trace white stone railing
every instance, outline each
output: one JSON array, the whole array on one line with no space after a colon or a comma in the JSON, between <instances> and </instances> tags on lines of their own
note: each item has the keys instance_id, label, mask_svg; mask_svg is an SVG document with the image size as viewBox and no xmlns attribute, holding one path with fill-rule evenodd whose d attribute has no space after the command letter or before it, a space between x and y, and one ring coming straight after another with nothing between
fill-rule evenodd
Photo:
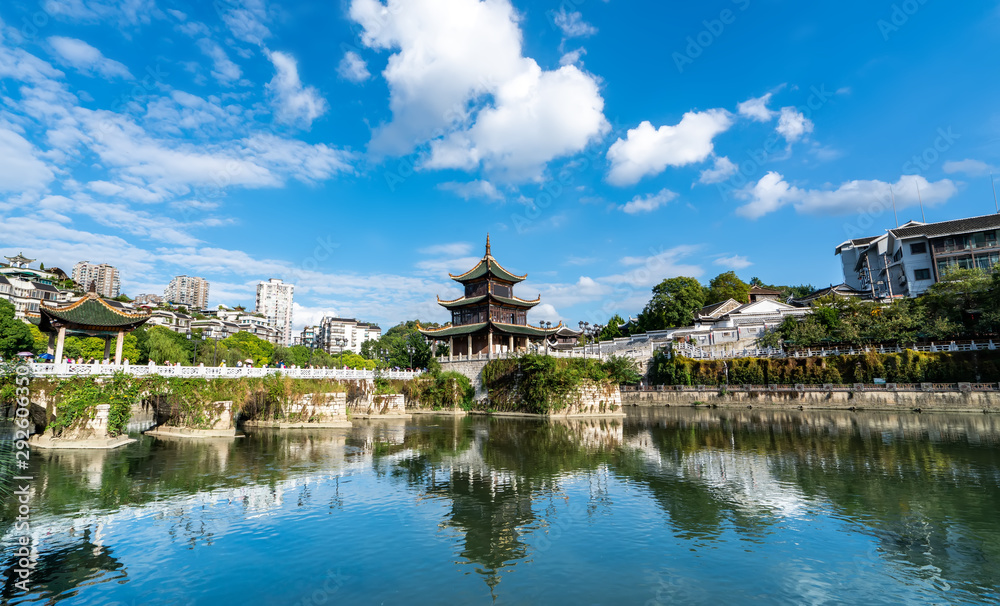
<instances>
[{"instance_id":1,"label":"white stone railing","mask_svg":"<svg viewBox=\"0 0 1000 606\"><path fill-rule=\"evenodd\" d=\"M134 376L146 376L155 375L169 377L214 379L223 378L261 377L278 374L298 379L308 379L371 380L376 376L392 379L411 379L420 375L421 371L410 371L345 369L265 368L247 366L239 367L211 367L139 365L89 364L57 364L31 363L33 376L40 377L109 376L121 371Z\"/></svg>"}]
</instances>

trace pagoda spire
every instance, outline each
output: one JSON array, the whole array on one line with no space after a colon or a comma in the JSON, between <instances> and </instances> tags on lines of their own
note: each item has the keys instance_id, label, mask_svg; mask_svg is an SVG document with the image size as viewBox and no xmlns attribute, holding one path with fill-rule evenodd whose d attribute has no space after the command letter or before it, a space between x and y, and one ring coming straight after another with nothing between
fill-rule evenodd
<instances>
[{"instance_id":1,"label":"pagoda spire","mask_svg":"<svg viewBox=\"0 0 1000 606\"><path fill-rule=\"evenodd\" d=\"M491 250L490 237L488 232L487 234L486 247L485 256L488 257L492 256L491 254Z\"/></svg>"}]
</instances>

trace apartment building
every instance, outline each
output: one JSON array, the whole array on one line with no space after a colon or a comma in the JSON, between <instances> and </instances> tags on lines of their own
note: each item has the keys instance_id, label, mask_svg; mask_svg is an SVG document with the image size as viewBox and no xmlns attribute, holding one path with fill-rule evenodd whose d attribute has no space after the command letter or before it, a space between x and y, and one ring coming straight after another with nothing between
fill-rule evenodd
<instances>
[{"instance_id":1,"label":"apartment building","mask_svg":"<svg viewBox=\"0 0 1000 606\"><path fill-rule=\"evenodd\" d=\"M278 343L282 345L289 345L292 341L291 327L292 323L294 285L285 283L280 279L271 278L266 282L260 282L257 287L256 302L256 312L263 315L267 320L269 325L278 331Z\"/></svg>"},{"instance_id":2,"label":"apartment building","mask_svg":"<svg viewBox=\"0 0 1000 606\"><path fill-rule=\"evenodd\" d=\"M187 306L192 309L204 309L208 306L209 288L209 282L202 278L183 275L172 279L164 292L164 299L171 304L178 304Z\"/></svg>"},{"instance_id":3,"label":"apartment building","mask_svg":"<svg viewBox=\"0 0 1000 606\"><path fill-rule=\"evenodd\" d=\"M94 290L99 294L108 298L114 298L120 295L120 276L116 267L108 264L94 264L87 261L81 261L74 266L71 278L86 291Z\"/></svg>"},{"instance_id":4,"label":"apartment building","mask_svg":"<svg viewBox=\"0 0 1000 606\"><path fill-rule=\"evenodd\" d=\"M362 344L368 340L378 340L381 336L381 328L374 324L363 322L350 318L323 317L315 337L317 346L332 354L344 351L351 351L355 353L360 353Z\"/></svg>"}]
</instances>

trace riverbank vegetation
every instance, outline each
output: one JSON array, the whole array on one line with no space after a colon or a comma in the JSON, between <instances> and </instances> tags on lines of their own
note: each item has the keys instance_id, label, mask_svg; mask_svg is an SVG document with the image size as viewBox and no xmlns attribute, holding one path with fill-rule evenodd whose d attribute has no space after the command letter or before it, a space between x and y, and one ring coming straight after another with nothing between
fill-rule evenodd
<instances>
[{"instance_id":1,"label":"riverbank vegetation","mask_svg":"<svg viewBox=\"0 0 1000 606\"><path fill-rule=\"evenodd\" d=\"M869 352L864 354L801 358L741 358L726 360L696 360L677 355L672 350L661 350L654 355L648 374L650 385L694 385L839 384L872 383L877 377L891 383L942 383L996 381L1000 376L1000 351L933 353L905 350L901 353L884 353Z\"/></svg>"},{"instance_id":2,"label":"riverbank vegetation","mask_svg":"<svg viewBox=\"0 0 1000 606\"><path fill-rule=\"evenodd\" d=\"M535 354L526 354L521 356L489 361L482 370L483 385L489 393L489 408L499 412L522 412L542 414L558 411L566 406L574 390L588 383L601 387L616 387L621 384L639 383L640 377L632 360L622 357L614 357L604 362L592 359L574 358L558 358Z\"/></svg>"}]
</instances>

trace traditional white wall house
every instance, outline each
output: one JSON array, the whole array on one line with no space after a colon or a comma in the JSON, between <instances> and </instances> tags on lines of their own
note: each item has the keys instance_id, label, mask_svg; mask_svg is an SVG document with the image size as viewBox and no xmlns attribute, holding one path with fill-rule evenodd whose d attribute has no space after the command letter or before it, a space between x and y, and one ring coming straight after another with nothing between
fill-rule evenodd
<instances>
[{"instance_id":1,"label":"traditional white wall house","mask_svg":"<svg viewBox=\"0 0 1000 606\"><path fill-rule=\"evenodd\" d=\"M730 298L729 300L704 307L695 312L695 323L693 327L675 329L671 331L671 337L675 340L684 340L697 347L719 351L749 349L755 348L757 339L766 331L780 324L788 317L801 318L811 313L811 309L798 307L770 299L761 299L754 302L742 304Z\"/></svg>"}]
</instances>

